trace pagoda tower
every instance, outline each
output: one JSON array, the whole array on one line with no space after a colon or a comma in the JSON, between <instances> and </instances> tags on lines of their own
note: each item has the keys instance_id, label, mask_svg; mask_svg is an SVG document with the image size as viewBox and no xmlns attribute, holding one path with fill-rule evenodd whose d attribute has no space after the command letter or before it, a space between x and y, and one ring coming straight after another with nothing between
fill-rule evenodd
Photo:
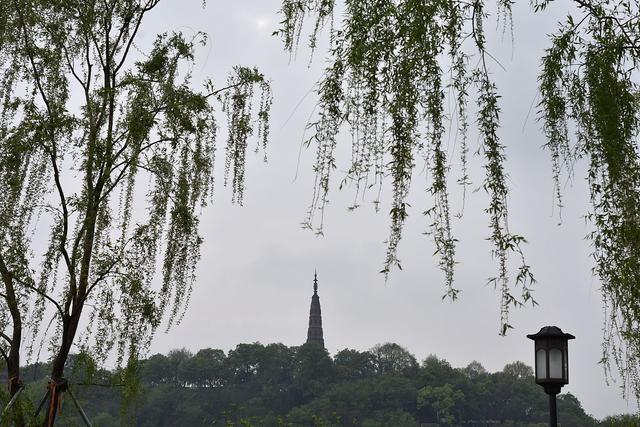
<instances>
[{"instance_id":1,"label":"pagoda tower","mask_svg":"<svg viewBox=\"0 0 640 427\"><path fill-rule=\"evenodd\" d=\"M314 275L314 293L311 300L307 343L314 342L320 344L323 348L324 346L320 301L317 291L318 287L317 276L317 271Z\"/></svg>"}]
</instances>

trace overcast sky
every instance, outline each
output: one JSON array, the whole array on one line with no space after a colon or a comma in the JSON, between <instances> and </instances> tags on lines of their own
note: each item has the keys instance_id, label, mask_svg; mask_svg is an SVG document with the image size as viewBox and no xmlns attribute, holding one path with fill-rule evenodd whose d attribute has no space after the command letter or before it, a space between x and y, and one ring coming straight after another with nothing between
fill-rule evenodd
<instances>
[{"instance_id":1,"label":"overcast sky","mask_svg":"<svg viewBox=\"0 0 640 427\"><path fill-rule=\"evenodd\" d=\"M534 114L539 59L557 20L567 12L552 2L551 12L534 16L527 1L518 2L514 9L514 44L491 24L486 29L493 35L490 50L506 68L506 72L493 65L502 96L502 141L507 147L511 230L530 240L524 249L538 281L534 295L541 306L512 311L512 330L507 337L499 337L499 294L485 282L497 271L489 252L485 193L468 193L463 218L452 225L458 239L456 285L463 290L459 301L452 303L440 301L444 290L431 239L423 234L429 222L420 214L432 204L426 192L428 177L417 168L410 200L412 206L399 250L403 271L394 270L387 284L381 274L388 233L388 196L379 215L372 208L373 193L355 213L346 211L354 195L348 190L336 191L350 157L347 143L341 150L326 219L325 236L320 238L300 227L312 194L314 149L299 151L304 129L316 102L315 94L310 93L324 66L322 49L309 66L309 51L302 46L294 62L283 50L279 39L271 35L278 25L279 0L211 0L204 10L199 2L165 1L148 19L139 44L142 49L158 32L175 30L207 32L211 43L199 51L194 76L196 82L210 76L222 86L232 65L258 66L272 81L274 97L268 165L261 162L261 156L250 156L244 207L230 205L231 193L218 185L214 204L203 211L202 224L203 247L197 282L188 311L181 324L166 334L158 334L151 351L160 353L182 346L194 350L210 347L228 350L243 342L281 342L292 347L305 342L314 269L318 274L326 348L333 354L344 348L366 350L378 343L393 341L407 348L420 360L433 353L457 367L463 367L475 359L490 371L501 370L506 363L518 360L533 364L533 343L524 336L546 325L556 325L578 337L570 343L570 384L562 390L577 395L587 412L599 417L637 409L620 398L619 383L606 386L603 368L597 363L601 357L602 306L598 280L591 275L590 244L584 238L592 228L583 220L589 206L583 165L578 167L575 181L566 185L562 226L554 208L549 154L540 148L545 143ZM472 169L473 189L482 183L482 168L476 155ZM461 190L452 185L452 212L461 210ZM478 139L471 136L470 151L477 149ZM454 144L450 146L450 155L456 156Z\"/></svg>"}]
</instances>

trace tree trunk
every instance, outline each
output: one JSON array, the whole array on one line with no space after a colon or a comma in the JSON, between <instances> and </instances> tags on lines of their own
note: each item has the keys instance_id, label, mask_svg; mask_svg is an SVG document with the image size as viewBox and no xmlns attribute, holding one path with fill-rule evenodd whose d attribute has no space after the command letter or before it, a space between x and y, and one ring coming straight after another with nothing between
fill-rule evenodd
<instances>
[{"instance_id":1,"label":"tree trunk","mask_svg":"<svg viewBox=\"0 0 640 427\"><path fill-rule=\"evenodd\" d=\"M5 288L5 300L11 314L12 326L12 332L9 353L6 359L8 379L8 385L10 400L19 391L22 385L20 378L20 352L22 325L20 311L14 287L14 279L3 258L0 255L0 275ZM21 427L25 425L20 403L15 401L12 410L13 421L16 426Z\"/></svg>"},{"instance_id":2,"label":"tree trunk","mask_svg":"<svg viewBox=\"0 0 640 427\"><path fill-rule=\"evenodd\" d=\"M68 385L64 375L64 369L72 345L74 340L83 306L79 305L74 311L71 316L65 317L63 321L63 328L62 341L59 350L54 359L51 374L51 379L48 384L49 394L49 402L44 422L44 427L53 427L55 422L61 399L62 394L67 390Z\"/></svg>"},{"instance_id":3,"label":"tree trunk","mask_svg":"<svg viewBox=\"0 0 640 427\"><path fill-rule=\"evenodd\" d=\"M19 355L18 348L15 352L12 348L7 361L8 387L9 393L9 400L11 400L20 390L22 386L22 382L20 378ZM13 403L11 410L11 415L12 425L18 427L22 427L26 426L22 409L21 401L17 401Z\"/></svg>"},{"instance_id":4,"label":"tree trunk","mask_svg":"<svg viewBox=\"0 0 640 427\"><path fill-rule=\"evenodd\" d=\"M65 313L71 306L71 313L62 316L62 338L60 346L52 365L51 379L48 385L49 389L49 403L44 423L44 427L53 427L60 403L61 396L66 390L68 385L64 375L64 369L70 350L75 338L88 290L88 284L94 240L97 215L98 209L91 205L87 207L85 223L86 231L84 238L79 281L77 291L70 296L65 307ZM98 183L93 191L96 205L100 196L102 184Z\"/></svg>"}]
</instances>

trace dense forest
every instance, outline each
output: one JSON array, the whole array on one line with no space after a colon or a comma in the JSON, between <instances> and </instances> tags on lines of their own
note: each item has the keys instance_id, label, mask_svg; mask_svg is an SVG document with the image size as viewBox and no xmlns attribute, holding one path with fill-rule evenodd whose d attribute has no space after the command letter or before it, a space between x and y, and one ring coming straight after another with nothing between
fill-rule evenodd
<instances>
[{"instance_id":1,"label":"dense forest","mask_svg":"<svg viewBox=\"0 0 640 427\"><path fill-rule=\"evenodd\" d=\"M156 354L138 363L137 383L123 383L124 372L95 369L90 358L79 354L70 356L66 372L70 388L95 427L119 426L123 423L140 426L403 426L463 425L468 426L545 426L548 418L547 396L534 382L532 368L521 362L508 363L500 372L490 373L476 361L463 368L453 368L448 362L433 355L419 363L409 351L394 343L379 344L367 351L344 349L332 358L322 346L312 343L297 347L274 344L238 344L227 353L218 349L203 349L194 354L186 349L171 350L167 355ZM558 396L559 423L564 427L613 426L638 426L638 418L630 416L610 417L600 422L587 414L576 397L568 393ZM46 383L47 363L26 365L23 377L29 384L26 395L31 402L22 402L35 408ZM63 401L58 426L84 425L69 395ZM0 401L6 402L6 394Z\"/></svg>"}]
</instances>

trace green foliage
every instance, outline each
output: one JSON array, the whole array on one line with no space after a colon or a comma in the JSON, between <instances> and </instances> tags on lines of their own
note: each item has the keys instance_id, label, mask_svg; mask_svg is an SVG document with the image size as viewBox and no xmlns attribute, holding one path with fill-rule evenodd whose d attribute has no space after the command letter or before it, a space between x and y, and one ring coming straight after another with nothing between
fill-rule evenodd
<instances>
[{"instance_id":1,"label":"green foliage","mask_svg":"<svg viewBox=\"0 0 640 427\"><path fill-rule=\"evenodd\" d=\"M54 1L11 0L0 5L0 201L0 331L11 337L0 344L3 356L10 362L9 370L18 370L21 341L29 343L26 353L30 356L35 347L48 343L54 358L51 377L58 382L71 347L74 343L98 365L114 352L123 377L133 378L137 370L136 358L144 352L162 321L169 327L179 320L187 307L200 254L199 214L212 199L217 131L215 100L220 102L229 133L226 146L225 177L232 189L232 201L243 203L246 154L249 136L257 134L257 151L266 149L269 131L270 85L256 68L234 67L226 86L218 88L209 80L201 90L193 87L190 70L197 46L206 43L206 35L199 33L189 39L179 32L160 34L146 52L132 48L147 14L160 0ZM42 255L34 250L31 239L35 232L49 235L48 247Z\"/></svg>"},{"instance_id":2,"label":"green foliage","mask_svg":"<svg viewBox=\"0 0 640 427\"><path fill-rule=\"evenodd\" d=\"M366 378L367 377L373 375L376 370L376 357L370 352L360 352L356 350L344 349L336 354L334 358L334 363L337 377L342 381L353 381Z\"/></svg>"},{"instance_id":3,"label":"green foliage","mask_svg":"<svg viewBox=\"0 0 640 427\"><path fill-rule=\"evenodd\" d=\"M434 355L429 355L422 363L420 374L423 382L431 384L437 384L439 385L448 383L455 373L454 369L451 366L446 360L440 359Z\"/></svg>"},{"instance_id":4,"label":"green foliage","mask_svg":"<svg viewBox=\"0 0 640 427\"><path fill-rule=\"evenodd\" d=\"M507 364L503 369L503 374L517 378L526 379L532 379L534 375L533 369L529 366L522 362L518 361L511 363Z\"/></svg>"},{"instance_id":5,"label":"green foliage","mask_svg":"<svg viewBox=\"0 0 640 427\"><path fill-rule=\"evenodd\" d=\"M586 415L579 400L571 393L567 393L558 396L557 402L557 406L559 414L562 414L562 421L564 424L581 425L594 425L592 418Z\"/></svg>"},{"instance_id":6,"label":"green foliage","mask_svg":"<svg viewBox=\"0 0 640 427\"><path fill-rule=\"evenodd\" d=\"M486 375L487 373L486 369L478 362L477 361L473 361L463 369L463 372L465 376L471 379L476 378L483 375Z\"/></svg>"},{"instance_id":7,"label":"green foliage","mask_svg":"<svg viewBox=\"0 0 640 427\"><path fill-rule=\"evenodd\" d=\"M606 3L576 0L578 11L571 14L552 37L552 43L543 59L540 77L541 102L540 111L548 141L547 146L552 156L554 177L556 182L558 205L562 206L560 180L565 172L571 176L576 162L584 158L588 164L588 178L592 208L587 217L596 229L588 236L593 243L594 272L600 277L606 317L604 331L603 362L608 369L613 362L625 381L623 391L640 399L640 303L637 278L640 273L640 155L637 142L640 108L636 69L640 53L637 41L640 34L639 3L626 1ZM545 7L547 2L538 2L538 7Z\"/></svg>"},{"instance_id":8,"label":"green foliage","mask_svg":"<svg viewBox=\"0 0 640 427\"><path fill-rule=\"evenodd\" d=\"M492 254L497 261L497 274L488 280L501 292L501 334L508 332L510 308L529 302L535 304L531 291L535 280L520 248L526 239L508 230L508 193L505 148L499 137L500 117L500 94L487 63L493 58L487 50L485 27L489 15L486 1L350 0L282 0L281 34L286 51L296 51L307 19L314 23L308 43L313 51L322 26L330 22L328 66L319 84L319 111L317 120L309 126L315 131L308 143L316 145L315 186L306 224L322 233L324 209L328 201L330 180L337 163L335 155L340 128L348 127L352 133L350 166L343 182L355 188L354 208L367 189L391 181L391 227L383 273L387 276L392 265L399 265L398 246L409 208L406 202L415 168L421 159L431 176L426 190L433 198L433 206L424 213L430 218L428 234L433 237L445 283L445 296L455 300L459 290L453 286L456 240L452 232L448 177L453 163L443 148L446 120L456 121L462 175L458 181L464 186L468 185L466 136L471 122L468 106L469 97L475 97L477 108L475 122L480 138L480 154L486 174L482 186L489 196L488 214ZM631 393L640 400L640 295L637 279L640 275L640 156L637 142L640 114L637 65L640 55L640 3L627 0L610 1L574 0L565 22L560 24L542 61L539 83L541 96L540 114L551 158L557 204L562 208L561 179L566 174L572 176L577 161L584 159L588 164L587 178L591 195L591 210L587 216L595 228L588 238L593 242L594 271L601 280L605 314L603 362L607 371L614 365L624 378L624 395ZM497 0L495 6L499 21L506 27L511 26L511 1ZM510 255L515 255L519 265L515 274L516 294L509 282ZM553 4L550 0L532 1L533 12L541 13ZM334 13L344 5L343 20L334 24ZM446 117L445 104L455 105L455 117Z\"/></svg>"},{"instance_id":9,"label":"green foliage","mask_svg":"<svg viewBox=\"0 0 640 427\"><path fill-rule=\"evenodd\" d=\"M132 401L126 422L140 426L189 426L208 425L277 427L302 426L415 426L432 423L463 425L543 426L549 417L547 396L531 377L513 373L532 369L520 362L509 363L502 372L489 373L477 362L470 364L476 375L468 376L463 373L470 368L454 369L444 360L431 356L413 370L398 369L384 372L368 369L363 372L361 363L345 364L346 354L350 360L370 360L373 351L342 350L331 359L319 345L288 347L281 344L253 344L240 344L226 354L220 349L203 349L194 354L184 350L174 350L166 355L154 355L140 362L142 367L141 392ZM122 425L118 414L119 392L118 388L79 384L84 380L80 377L74 377L71 387L94 424L106 426ZM598 425L596 421L586 414L575 396L566 394L558 396L559 423L566 427L586 427ZM33 376L34 384L26 389L34 402L40 398L48 367L27 366L23 370ZM65 399L59 421L61 425L82 425L72 404ZM161 381L145 375L150 365L166 362L166 377ZM93 377L99 384L107 384L109 376L119 373L99 370ZM249 365L251 374L240 381L239 372L247 373ZM614 424L611 416L603 425L634 425L630 424ZM192 370L184 367L199 365L202 369ZM212 371L218 372L215 381L211 382ZM68 378L74 367L70 364L66 374ZM403 348L396 344L387 342L386 346ZM81 358L73 356L69 359L81 363ZM621 422L632 418L617 417ZM341 371L343 375L331 374Z\"/></svg>"},{"instance_id":10,"label":"green foliage","mask_svg":"<svg viewBox=\"0 0 640 427\"><path fill-rule=\"evenodd\" d=\"M400 410L393 412L392 411L379 413L374 413L372 418L365 419L362 424L363 427L375 427L396 426L417 427L420 425L411 414Z\"/></svg>"},{"instance_id":11,"label":"green foliage","mask_svg":"<svg viewBox=\"0 0 640 427\"><path fill-rule=\"evenodd\" d=\"M296 354L293 376L293 385L300 401L306 402L318 396L326 386L334 378L334 366L330 357L326 349L318 343L313 342L309 342L300 347Z\"/></svg>"},{"instance_id":12,"label":"green foliage","mask_svg":"<svg viewBox=\"0 0 640 427\"><path fill-rule=\"evenodd\" d=\"M636 426L640 424L640 416L636 415L626 414L628 415L623 415L611 416L607 417L600 422L599 425L605 427L631 427Z\"/></svg>"},{"instance_id":13,"label":"green foliage","mask_svg":"<svg viewBox=\"0 0 640 427\"><path fill-rule=\"evenodd\" d=\"M414 356L406 349L395 343L387 343L374 346L370 351L372 354L376 372L380 374L395 373L406 373L415 372L418 365Z\"/></svg>"},{"instance_id":14,"label":"green foliage","mask_svg":"<svg viewBox=\"0 0 640 427\"><path fill-rule=\"evenodd\" d=\"M428 407L436 412L437 422L447 425L451 425L454 420L452 410L456 403L464 399L464 393L460 390L455 390L451 384L446 384L442 386L426 386L418 391L417 402L418 409Z\"/></svg>"},{"instance_id":15,"label":"green foliage","mask_svg":"<svg viewBox=\"0 0 640 427\"><path fill-rule=\"evenodd\" d=\"M195 355L181 362L178 368L178 377L182 379L186 383L201 387L213 387L221 384L221 379L224 367L225 355L223 351L210 349L202 349Z\"/></svg>"},{"instance_id":16,"label":"green foliage","mask_svg":"<svg viewBox=\"0 0 640 427\"><path fill-rule=\"evenodd\" d=\"M390 216L391 221L386 260L382 271L386 278L392 267L400 264L397 254L404 224L409 213L407 199L416 165L423 161L431 176L426 191L433 199L433 206L425 211L429 224L428 234L433 237L445 286L444 296L456 300L459 290L454 287L455 250L457 241L452 232L448 179L453 161L446 156L446 116L447 91L456 108L461 176L458 183L468 186L466 140L469 123L467 106L470 89L478 92L477 126L481 136L481 146L486 174L483 185L491 199L486 211L489 215L493 256L498 260L498 275L490 280L500 291L502 296L500 333L504 334L509 327L508 318L509 307L533 302L530 285L535 281L520 249L523 238L509 231L507 216L507 176L503 166L506 154L498 136L499 116L498 94L485 62L486 55L483 28L486 19L485 2L393 0L344 1L344 14L341 23L334 25L335 0L283 0L281 11L283 17L280 32L286 50L292 52L297 49L305 20L315 21L309 42L311 49L315 49L318 35L325 23L330 22L328 66L319 84L318 120L308 125L315 132L306 143L316 145L315 185L306 225L322 234L324 210L328 202L331 177L336 166L335 152L340 129L346 125L352 133L350 165L343 182L354 187L354 209L369 188L376 187L379 196L385 182L390 181L392 196ZM512 253L517 255L520 263L514 280L520 287L520 295L516 296L509 285L508 257ZM506 22L510 19L510 2L498 1L498 7ZM470 49L477 53L479 62L467 54Z\"/></svg>"}]
</instances>

